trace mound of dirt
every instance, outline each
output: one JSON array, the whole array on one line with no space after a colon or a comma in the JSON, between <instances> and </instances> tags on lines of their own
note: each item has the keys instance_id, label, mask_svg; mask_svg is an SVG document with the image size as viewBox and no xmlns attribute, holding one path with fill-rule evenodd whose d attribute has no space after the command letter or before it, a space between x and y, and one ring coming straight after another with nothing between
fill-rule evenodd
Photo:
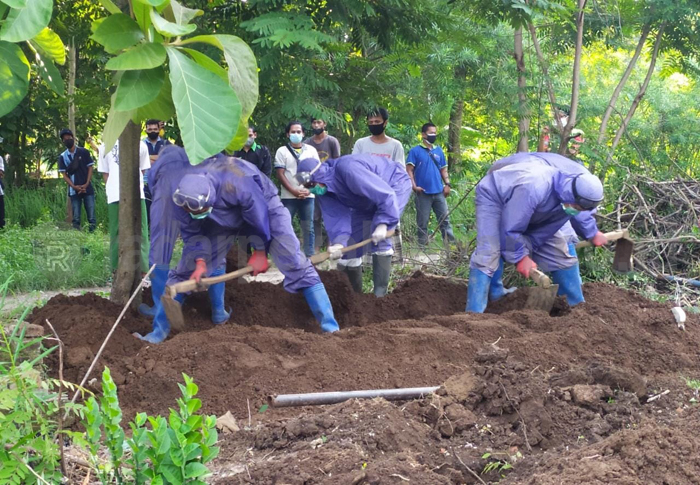
<instances>
[{"instance_id":1,"label":"mound of dirt","mask_svg":"<svg viewBox=\"0 0 700 485\"><path fill-rule=\"evenodd\" d=\"M689 483L688 477L698 469L695 437L681 438L681 418L700 428L696 409L687 406L692 393L678 376L699 377L700 318L689 314L685 332L679 330L667 304L652 302L630 292L605 284L585 284L586 303L570 309L563 304L550 314L521 308L528 289L523 289L494 304L486 315L464 314L466 289L463 283L416 273L385 298L353 294L346 276L337 272L321 273L342 329L337 335L321 334L302 296L288 294L278 285L238 282L227 285L226 302L234 310L231 324L212 326L207 293L188 296L184 308L188 329L159 345L146 345L130 336L131 331L147 332L150 322L130 312L112 337L94 377L108 364L119 387L120 400L126 420L137 412L166 413L178 396L183 371L199 385L204 412L220 416L230 410L239 421L241 431L225 437L214 481L221 483L400 483L405 478L417 483L478 483L478 479L524 483L583 483L579 477L589 477L588 483ZM121 309L94 295L71 298L58 295L29 318L32 324L50 320L66 345L65 378L78 382ZM271 394L445 385L431 398L396 404L378 400L317 407L258 410ZM669 446L677 446L685 456L666 460ZM559 473L568 466L580 472ZM56 373L56 360L48 362Z\"/></svg>"}]
</instances>

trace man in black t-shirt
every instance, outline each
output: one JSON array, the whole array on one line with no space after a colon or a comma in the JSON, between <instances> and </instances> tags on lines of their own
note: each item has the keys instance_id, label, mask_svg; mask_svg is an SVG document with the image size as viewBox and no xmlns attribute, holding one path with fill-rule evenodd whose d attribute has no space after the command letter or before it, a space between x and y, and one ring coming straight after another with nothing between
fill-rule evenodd
<instances>
[{"instance_id":1,"label":"man in black t-shirt","mask_svg":"<svg viewBox=\"0 0 700 485\"><path fill-rule=\"evenodd\" d=\"M251 126L248 130L248 134L249 136L244 146L241 150L234 152L233 157L240 158L253 164L269 178L271 177L272 169L271 155L267 147L256 142L257 134L255 127Z\"/></svg>"},{"instance_id":2,"label":"man in black t-shirt","mask_svg":"<svg viewBox=\"0 0 700 485\"><path fill-rule=\"evenodd\" d=\"M94 162L88 150L76 146L73 134L70 129L62 129L59 135L66 149L58 158L58 170L68 185L68 194L71 200L73 216L72 224L75 229L80 230L81 226L81 208L84 203L89 225L89 231L93 232L96 227L94 190L91 183Z\"/></svg>"}]
</instances>

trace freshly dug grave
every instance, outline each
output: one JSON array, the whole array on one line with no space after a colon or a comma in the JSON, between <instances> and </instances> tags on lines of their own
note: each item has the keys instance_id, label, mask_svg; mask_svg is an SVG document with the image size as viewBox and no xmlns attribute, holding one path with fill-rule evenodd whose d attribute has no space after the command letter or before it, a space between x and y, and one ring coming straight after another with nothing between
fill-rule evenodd
<instances>
[{"instance_id":1,"label":"freshly dug grave","mask_svg":"<svg viewBox=\"0 0 700 485\"><path fill-rule=\"evenodd\" d=\"M131 337L130 331L146 331L149 323L132 313L116 332L100 364L109 365L119 387L120 402L128 419L136 412L164 413L175 403L182 371L195 378L206 413L221 415L231 410L241 429L222 437L222 454L215 464L215 483L404 483L479 483L475 475L487 482L503 478L512 483L669 483L694 483L700 475L700 434L685 430L700 428L697 409L688 403L693 394L678 377L700 378L698 317L690 315L684 332L678 329L668 306L606 284L585 285L586 303L570 310L561 304L553 315L518 309L526 291L522 289L490 308L498 314L464 315L466 289L462 283L416 274L385 299L352 295L346 276L333 272L322 274L342 329L338 335L321 335L301 295L290 295L272 284L228 284L226 302L233 307L233 324L211 326L206 294L191 296L184 306L189 329L160 345L145 345ZM66 379L78 381L121 309L93 295L74 298L56 297L29 319L33 324L50 320L66 344ZM443 385L436 396L397 405L382 400L349 402L332 406L259 410L268 394ZM647 397L668 389L669 393L647 403ZM501 459L495 470L484 469Z\"/></svg>"}]
</instances>

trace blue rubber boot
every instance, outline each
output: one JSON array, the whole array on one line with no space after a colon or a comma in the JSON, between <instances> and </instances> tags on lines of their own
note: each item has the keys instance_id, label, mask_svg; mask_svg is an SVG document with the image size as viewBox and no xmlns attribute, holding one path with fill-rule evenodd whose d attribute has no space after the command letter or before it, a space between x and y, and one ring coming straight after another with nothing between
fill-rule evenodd
<instances>
[{"instance_id":1,"label":"blue rubber boot","mask_svg":"<svg viewBox=\"0 0 700 485\"><path fill-rule=\"evenodd\" d=\"M231 308L227 311L225 308L224 298L225 290L225 283L221 282L213 285L209 287L208 292L212 309L212 322L215 324L222 324L228 321L231 315ZM219 276L225 273L225 268L220 268L211 273L211 277Z\"/></svg>"},{"instance_id":2,"label":"blue rubber boot","mask_svg":"<svg viewBox=\"0 0 700 485\"><path fill-rule=\"evenodd\" d=\"M153 330L148 335L142 336L135 332L135 336L144 341L155 344L163 342L169 334L170 330L170 325L166 314L162 304L158 303L157 307L158 309L152 325ZM173 299L182 304L186 294L179 294Z\"/></svg>"},{"instance_id":3,"label":"blue rubber boot","mask_svg":"<svg viewBox=\"0 0 700 485\"><path fill-rule=\"evenodd\" d=\"M160 304L160 299L164 291L168 277L169 269L169 265L157 265L154 269L150 276L151 284L151 288L154 305L150 306L144 303L140 304L138 309L139 313L144 316L150 318L154 318L157 312L157 308Z\"/></svg>"},{"instance_id":4,"label":"blue rubber boot","mask_svg":"<svg viewBox=\"0 0 700 485\"><path fill-rule=\"evenodd\" d=\"M320 324L322 332L327 333L331 333L339 331L339 326L334 316L333 309L329 298L323 283L319 283L315 285L304 289L303 294L314 316Z\"/></svg>"},{"instance_id":5,"label":"blue rubber boot","mask_svg":"<svg viewBox=\"0 0 700 485\"><path fill-rule=\"evenodd\" d=\"M487 306L489 293L489 289L491 284L492 278L478 269L471 268L469 277L467 299L466 312L477 313L483 313Z\"/></svg>"},{"instance_id":6,"label":"blue rubber boot","mask_svg":"<svg viewBox=\"0 0 700 485\"><path fill-rule=\"evenodd\" d=\"M504 263L502 259L499 262L499 267L491 278L491 282L489 290L489 301L495 301L517 290L516 287L506 289L503 284L502 278L504 267Z\"/></svg>"},{"instance_id":7,"label":"blue rubber boot","mask_svg":"<svg viewBox=\"0 0 700 485\"><path fill-rule=\"evenodd\" d=\"M574 265L574 266L564 269L551 272L553 282L559 285L558 295L565 295L569 306L574 306L584 302L584 297L582 291L582 282L579 270L579 264Z\"/></svg>"}]
</instances>

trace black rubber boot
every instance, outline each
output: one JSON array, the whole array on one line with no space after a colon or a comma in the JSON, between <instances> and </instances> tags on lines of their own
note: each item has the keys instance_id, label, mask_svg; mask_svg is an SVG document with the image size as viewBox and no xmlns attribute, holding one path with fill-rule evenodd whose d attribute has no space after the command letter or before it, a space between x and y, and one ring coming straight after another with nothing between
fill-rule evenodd
<instances>
[{"instance_id":1,"label":"black rubber boot","mask_svg":"<svg viewBox=\"0 0 700 485\"><path fill-rule=\"evenodd\" d=\"M391 270L392 255L380 255L372 254L373 272L374 294L377 297L382 297L386 295L388 288L390 278Z\"/></svg>"},{"instance_id":2,"label":"black rubber boot","mask_svg":"<svg viewBox=\"0 0 700 485\"><path fill-rule=\"evenodd\" d=\"M361 294L362 292L362 266L350 267L346 265L338 265L338 270L345 273L348 277L350 281L352 287L355 292Z\"/></svg>"}]
</instances>

